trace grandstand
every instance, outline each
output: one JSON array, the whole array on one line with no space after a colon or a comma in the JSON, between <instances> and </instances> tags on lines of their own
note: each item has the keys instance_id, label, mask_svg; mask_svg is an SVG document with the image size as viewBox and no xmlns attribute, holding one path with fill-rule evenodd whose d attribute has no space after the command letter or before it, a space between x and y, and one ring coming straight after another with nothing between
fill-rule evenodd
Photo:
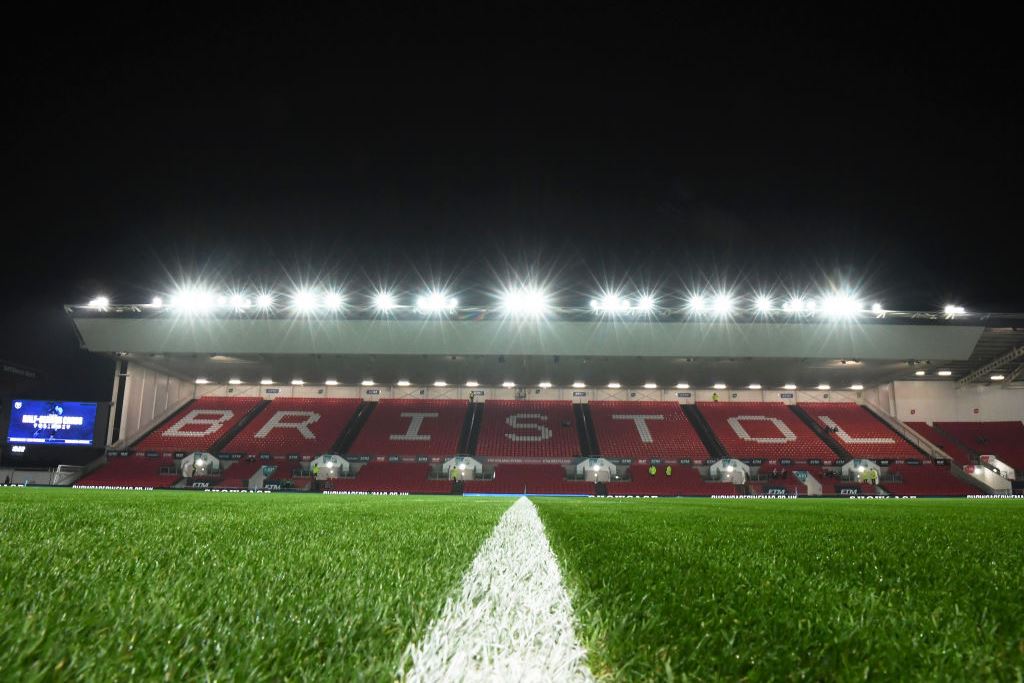
<instances>
[{"instance_id":1,"label":"grandstand","mask_svg":"<svg viewBox=\"0 0 1024 683\"><path fill-rule=\"evenodd\" d=\"M483 309L460 309L442 296L440 308L399 307L386 315L364 308L339 313L245 308L190 310L179 306L67 306L84 348L117 359L114 399L100 442L105 451L81 470L79 486L180 487L344 492L652 496L767 495L958 495L1012 491L1024 466L1024 392L1017 391L1023 337L1013 321L963 314L905 314L872 308L870 314L839 320L789 313L729 316L678 315L595 300L592 309L553 309L542 320ZM992 380L997 371L1010 375L1005 383Z\"/></svg>"}]
</instances>

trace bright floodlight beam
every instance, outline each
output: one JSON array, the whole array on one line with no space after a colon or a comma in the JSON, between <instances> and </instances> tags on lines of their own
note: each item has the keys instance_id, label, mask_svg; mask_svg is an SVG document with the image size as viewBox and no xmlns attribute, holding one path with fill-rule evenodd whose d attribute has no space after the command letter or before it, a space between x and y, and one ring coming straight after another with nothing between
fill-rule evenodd
<instances>
[{"instance_id":1,"label":"bright floodlight beam","mask_svg":"<svg viewBox=\"0 0 1024 683\"><path fill-rule=\"evenodd\" d=\"M735 304L733 298L728 294L723 293L715 296L712 303L713 312L718 316L726 316L732 313Z\"/></svg>"},{"instance_id":2,"label":"bright floodlight beam","mask_svg":"<svg viewBox=\"0 0 1024 683\"><path fill-rule=\"evenodd\" d=\"M251 305L249 300L245 295L238 293L230 294L228 301L228 305L235 311L241 312L247 310Z\"/></svg>"},{"instance_id":3,"label":"bright floodlight beam","mask_svg":"<svg viewBox=\"0 0 1024 683\"><path fill-rule=\"evenodd\" d=\"M642 294L638 296L635 308L636 312L640 314L650 314L655 311L657 304L656 298L651 294Z\"/></svg>"},{"instance_id":4,"label":"bright floodlight beam","mask_svg":"<svg viewBox=\"0 0 1024 683\"><path fill-rule=\"evenodd\" d=\"M450 313L454 311L457 305L457 300L438 290L433 290L418 297L416 303L416 310L422 313L431 314Z\"/></svg>"},{"instance_id":5,"label":"bright floodlight beam","mask_svg":"<svg viewBox=\"0 0 1024 683\"><path fill-rule=\"evenodd\" d=\"M378 313L389 313L398 306L397 299L391 292L386 291L382 291L375 294L373 298L373 306Z\"/></svg>"},{"instance_id":6,"label":"bright floodlight beam","mask_svg":"<svg viewBox=\"0 0 1024 683\"><path fill-rule=\"evenodd\" d=\"M542 317L548 312L550 307L548 293L537 287L520 287L508 289L501 294L501 309L505 315L520 317Z\"/></svg>"},{"instance_id":7,"label":"bright floodlight beam","mask_svg":"<svg viewBox=\"0 0 1024 683\"><path fill-rule=\"evenodd\" d=\"M620 314L628 312L632 306L629 301L617 293L611 292L603 294L598 298L591 300L591 307L599 313L606 314Z\"/></svg>"},{"instance_id":8,"label":"bright floodlight beam","mask_svg":"<svg viewBox=\"0 0 1024 683\"><path fill-rule=\"evenodd\" d=\"M774 310L774 302L768 295L758 295L755 299L754 303L756 312L763 315L770 313Z\"/></svg>"},{"instance_id":9,"label":"bright floodlight beam","mask_svg":"<svg viewBox=\"0 0 1024 683\"><path fill-rule=\"evenodd\" d=\"M264 292L257 295L256 300L256 306L261 310L266 311L272 308L274 304L274 298L272 294Z\"/></svg>"},{"instance_id":10,"label":"bright floodlight beam","mask_svg":"<svg viewBox=\"0 0 1024 683\"><path fill-rule=\"evenodd\" d=\"M340 293L332 291L325 294L323 298L323 305L326 310L334 312L339 311L342 307L344 303L344 298Z\"/></svg>"},{"instance_id":11,"label":"bright floodlight beam","mask_svg":"<svg viewBox=\"0 0 1024 683\"><path fill-rule=\"evenodd\" d=\"M110 303L108 298L104 296L96 297L88 302L88 307L95 310L104 311L108 309Z\"/></svg>"},{"instance_id":12,"label":"bright floodlight beam","mask_svg":"<svg viewBox=\"0 0 1024 683\"><path fill-rule=\"evenodd\" d=\"M316 293L311 290L303 289L295 292L292 297L292 305L295 310L301 313L313 313L317 308L317 300Z\"/></svg>"},{"instance_id":13,"label":"bright floodlight beam","mask_svg":"<svg viewBox=\"0 0 1024 683\"><path fill-rule=\"evenodd\" d=\"M687 301L687 307L690 312L699 314L706 312L708 305L704 296L699 294L694 294L689 297Z\"/></svg>"}]
</instances>

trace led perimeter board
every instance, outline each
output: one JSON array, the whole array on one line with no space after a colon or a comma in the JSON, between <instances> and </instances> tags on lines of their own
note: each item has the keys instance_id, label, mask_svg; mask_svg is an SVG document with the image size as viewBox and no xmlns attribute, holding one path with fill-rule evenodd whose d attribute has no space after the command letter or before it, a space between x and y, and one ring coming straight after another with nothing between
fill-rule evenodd
<instances>
[{"instance_id":1,"label":"led perimeter board","mask_svg":"<svg viewBox=\"0 0 1024 683\"><path fill-rule=\"evenodd\" d=\"M10 405L10 418L7 439L8 444L21 444L87 447L94 445L98 403L14 399Z\"/></svg>"}]
</instances>

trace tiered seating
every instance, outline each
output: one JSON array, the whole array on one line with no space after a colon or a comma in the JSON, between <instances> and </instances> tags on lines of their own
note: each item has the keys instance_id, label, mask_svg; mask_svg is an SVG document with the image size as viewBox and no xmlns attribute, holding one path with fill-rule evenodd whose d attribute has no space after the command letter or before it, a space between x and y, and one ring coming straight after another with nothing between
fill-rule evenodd
<instances>
[{"instance_id":1,"label":"tiered seating","mask_svg":"<svg viewBox=\"0 0 1024 683\"><path fill-rule=\"evenodd\" d=\"M469 403L459 400L395 399L382 399L376 406L349 450L350 454L365 455L455 455Z\"/></svg>"},{"instance_id":2,"label":"tiered seating","mask_svg":"<svg viewBox=\"0 0 1024 683\"><path fill-rule=\"evenodd\" d=\"M463 483L463 493L543 494L580 495L595 495L595 485L592 481L566 480L566 472L562 466L551 464L539 464L529 465L508 464L495 466L494 480L468 480Z\"/></svg>"},{"instance_id":3,"label":"tiered seating","mask_svg":"<svg viewBox=\"0 0 1024 683\"><path fill-rule=\"evenodd\" d=\"M887 459L920 458L921 454L906 440L873 415L865 408L854 403L801 403L800 407L825 429L838 428L838 432L829 435L854 457L873 459Z\"/></svg>"},{"instance_id":4,"label":"tiered seating","mask_svg":"<svg viewBox=\"0 0 1024 683\"><path fill-rule=\"evenodd\" d=\"M137 454L125 457L112 457L103 466L79 479L74 485L89 486L122 486L164 488L171 488L181 477L177 474L160 474L161 468L176 468L176 462L172 456L148 457Z\"/></svg>"},{"instance_id":5,"label":"tiered seating","mask_svg":"<svg viewBox=\"0 0 1024 683\"><path fill-rule=\"evenodd\" d=\"M447 480L429 480L430 464L412 463L394 463L370 462L362 467L355 478L339 478L326 480L327 490L359 492L398 493L446 494L452 491L452 482Z\"/></svg>"},{"instance_id":6,"label":"tiered seating","mask_svg":"<svg viewBox=\"0 0 1024 683\"><path fill-rule=\"evenodd\" d=\"M154 451L161 453L208 451L215 443L232 429L252 410L262 403L262 399L247 397L203 397L186 407L164 422L148 436L133 446L132 450L141 453Z\"/></svg>"},{"instance_id":7,"label":"tiered seating","mask_svg":"<svg viewBox=\"0 0 1024 683\"><path fill-rule=\"evenodd\" d=\"M898 482L881 481L879 485L890 494L897 495L936 496L960 496L978 494L980 490L956 478L949 472L947 467L929 464L913 465L895 464L889 468L888 473L896 475L902 480Z\"/></svg>"},{"instance_id":8,"label":"tiered seating","mask_svg":"<svg viewBox=\"0 0 1024 683\"><path fill-rule=\"evenodd\" d=\"M983 455L992 454L1016 470L1024 470L1024 424L1020 421L998 421L996 422L935 422L937 426L958 440L965 446Z\"/></svg>"},{"instance_id":9,"label":"tiered seating","mask_svg":"<svg viewBox=\"0 0 1024 683\"><path fill-rule=\"evenodd\" d=\"M762 459L775 460L787 458L795 460L820 459L832 460L836 457L829 447L805 424L794 413L781 403L756 402L700 402L698 408L724 448L730 456L741 459Z\"/></svg>"},{"instance_id":10,"label":"tiered seating","mask_svg":"<svg viewBox=\"0 0 1024 683\"><path fill-rule=\"evenodd\" d=\"M232 462L223 472L221 481L216 488L244 489L249 479L258 472L263 465L260 461L254 460L240 460Z\"/></svg>"},{"instance_id":11,"label":"tiered seating","mask_svg":"<svg viewBox=\"0 0 1024 683\"><path fill-rule=\"evenodd\" d=\"M648 465L633 464L629 467L630 481L610 481L607 486L608 495L643 495L666 496L695 495L730 495L738 493L736 486L730 483L704 481L696 468L682 465L673 466L672 476L665 475L665 465L659 465L655 476L649 474Z\"/></svg>"},{"instance_id":12,"label":"tiered seating","mask_svg":"<svg viewBox=\"0 0 1024 683\"><path fill-rule=\"evenodd\" d=\"M328 452L343 432L361 403L359 399L303 398L279 398L263 409L222 451L229 453L288 455L293 454L316 456Z\"/></svg>"},{"instance_id":13,"label":"tiered seating","mask_svg":"<svg viewBox=\"0 0 1024 683\"><path fill-rule=\"evenodd\" d=\"M599 453L606 456L625 457L679 457L699 459L706 459L708 454L695 429L677 403L649 401L593 401L588 404L597 438Z\"/></svg>"},{"instance_id":14,"label":"tiered seating","mask_svg":"<svg viewBox=\"0 0 1024 683\"><path fill-rule=\"evenodd\" d=\"M927 440L950 456L955 462L962 465L971 463L972 459L971 454L967 451L958 443L928 423L922 422L907 422L906 424Z\"/></svg>"},{"instance_id":15,"label":"tiered seating","mask_svg":"<svg viewBox=\"0 0 1024 683\"><path fill-rule=\"evenodd\" d=\"M570 401L487 400L484 405L483 416L476 451L477 455L488 457L570 457L579 456L581 452L574 412Z\"/></svg>"}]
</instances>

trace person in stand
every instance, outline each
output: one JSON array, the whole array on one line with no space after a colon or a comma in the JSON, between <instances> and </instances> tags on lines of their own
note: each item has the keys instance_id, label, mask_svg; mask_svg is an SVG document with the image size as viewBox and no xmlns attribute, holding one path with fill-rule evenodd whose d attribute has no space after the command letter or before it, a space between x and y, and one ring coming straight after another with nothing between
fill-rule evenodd
<instances>
[{"instance_id":1,"label":"person in stand","mask_svg":"<svg viewBox=\"0 0 1024 683\"><path fill-rule=\"evenodd\" d=\"M657 467L653 464L652 463L648 469L648 471L649 475L653 477L657 474Z\"/></svg>"},{"instance_id":2,"label":"person in stand","mask_svg":"<svg viewBox=\"0 0 1024 683\"><path fill-rule=\"evenodd\" d=\"M714 402L718 402L719 400L719 396L717 392L714 392L712 395L712 401Z\"/></svg>"},{"instance_id":3,"label":"person in stand","mask_svg":"<svg viewBox=\"0 0 1024 683\"><path fill-rule=\"evenodd\" d=\"M667 465L665 469L665 476L667 477L671 477L672 475L672 469L671 465Z\"/></svg>"}]
</instances>

